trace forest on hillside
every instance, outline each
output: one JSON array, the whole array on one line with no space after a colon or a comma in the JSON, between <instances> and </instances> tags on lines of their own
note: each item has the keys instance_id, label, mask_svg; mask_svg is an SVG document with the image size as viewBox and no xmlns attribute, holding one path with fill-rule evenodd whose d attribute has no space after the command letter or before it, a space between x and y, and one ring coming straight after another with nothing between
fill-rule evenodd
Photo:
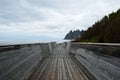
<instances>
[{"instance_id":1,"label":"forest on hillside","mask_svg":"<svg viewBox=\"0 0 120 80\"><path fill-rule=\"evenodd\" d=\"M120 43L120 9L118 10L116 11L118 12L113 12L107 16L105 16L100 20L96 22L94 22L96 23L91 26L93 27L90 27L83 33L81 37L75 40L75 41L82 42L93 42L108 43Z\"/></svg>"}]
</instances>

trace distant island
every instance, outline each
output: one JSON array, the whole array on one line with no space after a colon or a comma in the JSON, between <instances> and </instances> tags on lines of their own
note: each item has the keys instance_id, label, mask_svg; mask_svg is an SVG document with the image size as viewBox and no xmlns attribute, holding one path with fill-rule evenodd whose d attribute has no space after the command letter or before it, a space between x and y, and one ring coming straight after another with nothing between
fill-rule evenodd
<instances>
[{"instance_id":1,"label":"distant island","mask_svg":"<svg viewBox=\"0 0 120 80\"><path fill-rule=\"evenodd\" d=\"M64 39L66 39L73 40L81 37L81 35L85 32L83 30L79 31L81 30L76 30L72 31L72 30L68 33L67 34Z\"/></svg>"},{"instance_id":2,"label":"distant island","mask_svg":"<svg viewBox=\"0 0 120 80\"><path fill-rule=\"evenodd\" d=\"M84 34L83 31L81 36L81 32L79 30L71 32L73 31L70 31L65 37L65 39L74 39L74 42L88 42L103 43L120 43L120 9L118 10L116 11L118 12L113 12L107 16L105 16L100 20L96 22L91 26L93 27L89 27L86 31L85 29Z\"/></svg>"}]
</instances>

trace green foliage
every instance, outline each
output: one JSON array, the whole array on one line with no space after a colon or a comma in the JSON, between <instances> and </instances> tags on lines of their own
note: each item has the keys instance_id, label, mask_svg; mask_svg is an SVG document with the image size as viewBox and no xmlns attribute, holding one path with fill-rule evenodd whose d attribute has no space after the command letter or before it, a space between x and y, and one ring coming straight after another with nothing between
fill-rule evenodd
<instances>
[{"instance_id":1,"label":"green foliage","mask_svg":"<svg viewBox=\"0 0 120 80\"><path fill-rule=\"evenodd\" d=\"M87 41L88 42L103 42L116 43L120 43L120 8L115 14L114 12L108 15L109 16L105 16L99 21L98 21L93 25L91 26L93 27L89 27L88 30L86 30L79 40L79 41L83 42Z\"/></svg>"}]
</instances>

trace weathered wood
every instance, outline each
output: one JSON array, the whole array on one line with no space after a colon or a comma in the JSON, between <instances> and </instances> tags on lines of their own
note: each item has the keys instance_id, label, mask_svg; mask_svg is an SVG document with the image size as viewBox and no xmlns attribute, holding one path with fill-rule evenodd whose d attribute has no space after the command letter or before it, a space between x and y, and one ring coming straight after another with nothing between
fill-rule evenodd
<instances>
[{"instance_id":1,"label":"weathered wood","mask_svg":"<svg viewBox=\"0 0 120 80\"><path fill-rule=\"evenodd\" d=\"M64 46L61 45L57 47L56 46L53 50L53 52L49 57L45 57L47 58L45 59L37 66L35 71L31 74L27 80L97 80L89 73L84 73L86 69L84 67L84 69L78 66L79 64L82 65L74 59L74 56L70 55L67 53L66 54L66 49L62 47ZM88 75L90 76L92 77L88 77Z\"/></svg>"},{"instance_id":2,"label":"weathered wood","mask_svg":"<svg viewBox=\"0 0 120 80\"><path fill-rule=\"evenodd\" d=\"M27 44L4 46L0 46L0 80L95 80L95 79L89 72L85 72L87 71L73 55L71 55L67 52L69 52L69 46L65 43L58 45L55 43L40 43L36 44Z\"/></svg>"},{"instance_id":3,"label":"weathered wood","mask_svg":"<svg viewBox=\"0 0 120 80\"><path fill-rule=\"evenodd\" d=\"M93 73L94 77L95 77L99 80L120 80L120 58L109 55L103 54L103 52L114 54L118 53L119 55L120 53L120 44L115 45L117 44L84 44L72 43L71 46L71 48L70 52L75 55L75 57L77 60L78 61L83 65L84 65L85 69L86 67L88 71L89 69L89 73L90 71L92 75ZM79 67L81 67L80 65Z\"/></svg>"},{"instance_id":4,"label":"weathered wood","mask_svg":"<svg viewBox=\"0 0 120 80\"><path fill-rule=\"evenodd\" d=\"M0 46L0 80L23 80L27 78L28 78L29 75L34 71L35 67L36 66L37 66L40 61L44 59L42 58L49 56L50 54L50 46L52 47L52 45L50 44L54 44L52 43L38 43L36 44L28 44L12 45L8 45Z\"/></svg>"}]
</instances>

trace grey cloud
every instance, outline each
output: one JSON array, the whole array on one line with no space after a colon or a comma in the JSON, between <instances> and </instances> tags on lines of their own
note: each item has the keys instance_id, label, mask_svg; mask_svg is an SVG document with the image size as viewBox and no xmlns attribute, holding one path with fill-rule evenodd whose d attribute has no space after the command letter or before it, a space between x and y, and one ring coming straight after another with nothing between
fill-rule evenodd
<instances>
[{"instance_id":1,"label":"grey cloud","mask_svg":"<svg viewBox=\"0 0 120 80\"><path fill-rule=\"evenodd\" d=\"M38 35L43 33L48 35L50 33L51 35L51 36L56 34L56 32L60 32L63 36L64 35L71 29L75 29L77 28L82 29L86 29L90 26L96 21L100 19L105 15L111 13L112 11L116 11L120 7L119 2L120 4L120 0L115 0L117 1L111 0L89 0L0 0L0 26L1 28L2 24L6 25L6 27L13 27L11 30L15 28L18 29L19 29L20 26L24 33L24 27L28 28L25 30L31 31L31 34L33 34L32 31ZM46 30L48 31L46 34ZM13 24L15 25L10 25ZM51 31L52 31L54 32L50 32ZM33 30L30 30L31 29Z\"/></svg>"},{"instance_id":2,"label":"grey cloud","mask_svg":"<svg viewBox=\"0 0 120 80\"><path fill-rule=\"evenodd\" d=\"M94 0L1 0L0 5L0 17L4 20L0 22L10 22L14 21L12 22L30 21L39 20L39 21L44 20L49 17L46 17L46 15L44 15L44 13L39 13L33 11L32 9L23 7L21 4L22 4L25 2L29 4L30 4L31 8L33 6L37 6L39 8L47 8L51 10L52 9L56 11L62 15L68 15L68 14L72 16L73 15L80 14L84 12L88 13L86 14L90 16L96 15L97 16L98 16L102 14L106 14L104 13L103 13L106 7L108 8L117 2L114 2L116 1L110 0L109 3L105 0L98 0L97 2ZM49 13L45 13L46 14L51 14ZM22 1L23 3L21 3ZM25 3L24 5L26 5ZM111 11L110 9L109 11Z\"/></svg>"},{"instance_id":3,"label":"grey cloud","mask_svg":"<svg viewBox=\"0 0 120 80\"><path fill-rule=\"evenodd\" d=\"M7 23L5 24L12 22L23 22L28 21L39 20L40 21L44 19L43 17L45 17L41 14L39 14L34 12L30 9L27 9L21 6L20 1L21 0L1 0L0 3L0 16L1 20L0 18L0 23Z\"/></svg>"}]
</instances>

